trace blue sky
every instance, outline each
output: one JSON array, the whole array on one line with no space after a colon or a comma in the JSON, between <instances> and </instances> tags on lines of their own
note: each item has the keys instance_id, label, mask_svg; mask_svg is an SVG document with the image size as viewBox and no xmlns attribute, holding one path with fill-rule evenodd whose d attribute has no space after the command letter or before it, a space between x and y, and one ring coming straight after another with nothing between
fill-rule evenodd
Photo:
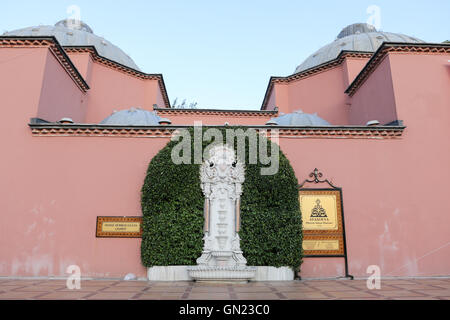
<instances>
[{"instance_id":1,"label":"blue sky","mask_svg":"<svg viewBox=\"0 0 450 320\"><path fill-rule=\"evenodd\" d=\"M120 47L131 56L144 72L163 74L171 103L176 98L190 102L197 101L200 108L247 109L259 109L269 80L270 76L285 76L293 73L297 65L322 46L334 40L342 28L355 22L367 22L373 14L366 12L370 5L376 5L380 10L380 30L415 36L428 42L441 42L450 38L450 0L410 1L363 1L294 1L236 0L220 1L186 0L144 1L138 0L42 1L8 0L2 2L0 14L0 33L24 27L38 25L51 25L69 16L66 9L71 5L77 5L81 10L81 17L96 33Z\"/></svg>"}]
</instances>

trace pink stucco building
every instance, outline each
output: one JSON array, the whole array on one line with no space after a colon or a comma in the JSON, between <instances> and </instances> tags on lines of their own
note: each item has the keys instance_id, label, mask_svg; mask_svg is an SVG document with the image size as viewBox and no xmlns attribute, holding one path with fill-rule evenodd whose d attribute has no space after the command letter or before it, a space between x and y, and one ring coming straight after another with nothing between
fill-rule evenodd
<instances>
[{"instance_id":1,"label":"pink stucco building","mask_svg":"<svg viewBox=\"0 0 450 320\"><path fill-rule=\"evenodd\" d=\"M450 44L429 43L404 35L377 31L365 24L352 25L344 29L335 41L314 53L288 77L271 77L260 110L172 109L162 75L143 73L123 51L96 35L84 23L77 29L69 29L63 22L53 26L43 26L21 29L0 36L0 87L3 121L0 131L2 155L0 159L0 276L27 277L63 277L68 265L80 265L83 277L121 277L130 272L144 278L147 273L140 260L140 239L97 238L95 234L96 216L141 216L140 193L149 161L169 140L174 130L200 121L205 125L242 125L258 129L278 128L280 146L291 162L299 181L305 180L314 168L319 168L335 185L342 186L349 273L357 277L367 277L368 265L379 265L383 277L450 276L450 204L447 200L450 180L450 126ZM345 274L343 258L305 258L301 271L302 278L340 277Z\"/></svg>"}]
</instances>

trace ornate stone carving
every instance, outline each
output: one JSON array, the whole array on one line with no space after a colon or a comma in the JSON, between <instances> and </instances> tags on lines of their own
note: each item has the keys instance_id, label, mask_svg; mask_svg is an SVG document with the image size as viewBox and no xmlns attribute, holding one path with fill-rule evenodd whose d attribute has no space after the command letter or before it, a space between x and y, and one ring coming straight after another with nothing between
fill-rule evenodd
<instances>
[{"instance_id":1,"label":"ornate stone carving","mask_svg":"<svg viewBox=\"0 0 450 320\"><path fill-rule=\"evenodd\" d=\"M240 219L239 203L243 183L245 179L245 172L244 165L236 159L233 148L223 145L219 145L210 149L209 157L200 167L201 188L205 197L205 227L204 246L202 254L197 260L197 266L188 269L190 276L196 280L231 281L243 281L252 278L255 273L255 268L246 267L246 261L240 248L240 238L237 232Z\"/></svg>"}]
</instances>

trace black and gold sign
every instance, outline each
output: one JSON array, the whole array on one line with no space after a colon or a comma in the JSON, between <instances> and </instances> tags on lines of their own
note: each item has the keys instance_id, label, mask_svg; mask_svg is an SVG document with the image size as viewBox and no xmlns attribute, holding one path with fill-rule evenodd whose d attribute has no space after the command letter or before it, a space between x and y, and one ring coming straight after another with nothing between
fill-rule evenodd
<instances>
[{"instance_id":1,"label":"black and gold sign","mask_svg":"<svg viewBox=\"0 0 450 320\"><path fill-rule=\"evenodd\" d=\"M303 247L305 256L315 256L319 255L334 256L342 256L345 254L344 250L341 193L339 190L300 189L299 194L300 207L302 215L303 227Z\"/></svg>"}]
</instances>

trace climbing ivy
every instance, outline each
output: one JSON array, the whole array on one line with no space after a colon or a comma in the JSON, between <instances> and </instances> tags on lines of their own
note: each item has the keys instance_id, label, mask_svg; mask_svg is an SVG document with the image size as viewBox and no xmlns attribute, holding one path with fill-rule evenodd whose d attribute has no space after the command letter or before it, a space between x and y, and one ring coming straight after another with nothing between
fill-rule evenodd
<instances>
[{"instance_id":1,"label":"climbing ivy","mask_svg":"<svg viewBox=\"0 0 450 320\"><path fill-rule=\"evenodd\" d=\"M141 203L143 214L143 232L141 248L141 259L144 266L195 265L197 259L201 254L203 246L203 210L204 198L200 187L199 164L194 164L194 130L190 127L189 132L191 140L191 164L175 164L171 157L172 149L184 139L169 142L150 162L141 192ZM279 149L279 171L273 175L261 175L261 168L268 167L259 161L255 164L248 163L249 155L248 137L246 137L245 150L245 179L241 201L241 248L249 266L289 266L297 272L302 261L302 225L298 197L298 182L290 162ZM259 136L270 157L270 140ZM227 129L246 129L235 127L219 128L225 138ZM211 141L203 141L203 151ZM236 151L236 140L233 147Z\"/></svg>"}]
</instances>

